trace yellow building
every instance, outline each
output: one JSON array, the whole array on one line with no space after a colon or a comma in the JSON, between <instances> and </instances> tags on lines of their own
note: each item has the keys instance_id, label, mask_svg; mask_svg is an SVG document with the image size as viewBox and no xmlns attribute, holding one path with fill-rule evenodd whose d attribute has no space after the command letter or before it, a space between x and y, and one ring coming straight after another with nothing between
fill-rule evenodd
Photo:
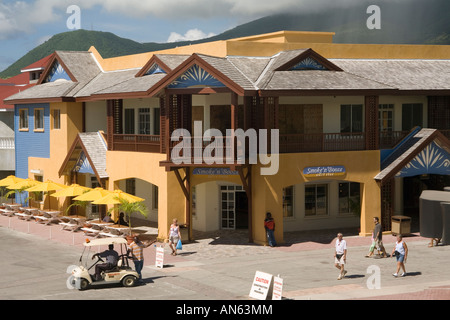
<instances>
[{"instance_id":1,"label":"yellow building","mask_svg":"<svg viewBox=\"0 0 450 320\"><path fill-rule=\"evenodd\" d=\"M192 239L192 230L208 231L242 228L249 230L249 241L261 244L267 243L263 221L269 211L276 221L275 235L278 242L283 242L284 232L360 226L360 235L369 235L373 227L373 217L380 217L387 231L393 214L404 213L417 194L403 196L403 192L428 176L434 187L447 182L449 177L450 95L450 46L365 45L332 43L333 32L283 32L189 46L158 52L103 59L93 46L88 52L55 52L37 86L6 99L6 103L15 105L17 175L67 183L76 182L90 187L100 185L111 190L118 188L144 198L150 213L148 219L158 224L160 238L166 238L172 219L177 218ZM419 159L422 152L431 149L440 156L432 164L414 172L410 164Z\"/></svg>"}]
</instances>

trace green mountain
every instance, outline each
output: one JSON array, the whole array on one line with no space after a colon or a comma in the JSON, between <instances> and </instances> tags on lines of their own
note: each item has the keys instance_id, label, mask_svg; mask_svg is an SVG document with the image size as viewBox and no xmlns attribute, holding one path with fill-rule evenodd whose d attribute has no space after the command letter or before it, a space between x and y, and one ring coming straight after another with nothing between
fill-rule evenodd
<instances>
[{"instance_id":1,"label":"green mountain","mask_svg":"<svg viewBox=\"0 0 450 320\"><path fill-rule=\"evenodd\" d=\"M362 0L356 4L343 7L329 7L307 13L297 12L268 16L236 27L218 35L210 38L189 42L165 43L139 43L129 39L125 39L108 32L78 30L58 34L29 52L6 69L0 73L0 78L7 78L18 74L22 68L52 53L56 50L88 50L90 46L94 45L104 58L161 50L186 45L241 37L284 30L297 31L324 31L335 32L334 43L408 44L445 44L450 45L450 20L447 15L450 10L450 0L421 0L399 1L374 0L369 3L377 5L381 8L381 30L369 30L365 23L370 16L367 12L368 3Z\"/></svg>"}]
</instances>

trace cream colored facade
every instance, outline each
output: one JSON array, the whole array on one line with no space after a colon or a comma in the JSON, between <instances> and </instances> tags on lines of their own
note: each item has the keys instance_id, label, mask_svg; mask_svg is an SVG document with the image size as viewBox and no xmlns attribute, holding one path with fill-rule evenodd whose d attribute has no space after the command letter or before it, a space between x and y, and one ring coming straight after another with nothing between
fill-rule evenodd
<instances>
[{"instance_id":1,"label":"cream colored facade","mask_svg":"<svg viewBox=\"0 0 450 320\"><path fill-rule=\"evenodd\" d=\"M263 223L266 212L271 212L277 224L276 237L278 242L283 242L283 232L360 226L360 234L366 236L371 234L373 217L381 215L380 188L373 178L380 170L380 150L370 151L347 151L279 154L279 170L276 175L264 176L259 174L260 164L252 165L252 189L251 236L256 244L267 244ZM93 46L90 50L104 71L140 68L156 53L179 54L190 54L196 52L216 56L238 55L251 56L271 56L281 51L302 48L311 48L326 58L405 59L450 59L450 49L446 46L365 45L349 44L332 44L333 33L280 32L266 35L202 44L156 52L107 59L103 59ZM166 160L166 154L137 152L107 151L106 165L108 174L107 190L126 189L126 179L136 179L136 195L146 199L145 203L149 211L148 220L158 223L160 240L166 238L172 219L177 218L181 225L186 223L186 199L174 172L168 172L159 163ZM50 110L61 109L61 129L50 128L50 158L29 158L29 170L42 172L43 178L69 184L68 177L59 177L58 171L78 133L83 131L83 122L87 132L107 131L107 106L104 100L70 103L50 103ZM221 186L243 186L239 175L196 175L190 167L191 217L190 228L202 231L221 230L222 200ZM340 132L340 106L346 104L365 105L365 96L280 96L279 105L321 105L323 112L323 134ZM361 209L360 217L350 213L344 214L338 212L338 185L342 182L355 182L360 184ZM305 216L305 187L315 184L327 184L327 213L320 216ZM401 130L402 103L423 103L423 124L427 125L427 96L394 96L379 96L379 104L393 104L394 130ZM231 98L229 93L217 93L205 95L193 95L192 106L201 108L204 130L211 128L211 105L229 105ZM159 97L138 99L123 99L123 110L135 109L135 134L139 129L138 109L146 108L150 109L150 135L155 133L154 115L160 104ZM345 166L345 175L322 178L308 178L303 175L303 168L319 166ZM283 218L283 189L293 186L293 216ZM84 184L89 185L88 177L84 177ZM243 97L238 97L238 103L243 104ZM396 203L396 210L400 212L401 206ZM195 199L191 198L195 187ZM64 207L68 203L58 203Z\"/></svg>"}]
</instances>

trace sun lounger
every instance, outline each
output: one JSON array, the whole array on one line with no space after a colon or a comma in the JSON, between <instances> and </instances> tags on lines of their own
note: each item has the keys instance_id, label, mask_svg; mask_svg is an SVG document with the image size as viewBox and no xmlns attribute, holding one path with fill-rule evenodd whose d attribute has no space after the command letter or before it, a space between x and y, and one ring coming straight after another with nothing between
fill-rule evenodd
<instances>
[{"instance_id":1,"label":"sun lounger","mask_svg":"<svg viewBox=\"0 0 450 320\"><path fill-rule=\"evenodd\" d=\"M4 208L6 209L0 209L1 214L5 216L11 217L15 215L16 211L11 210Z\"/></svg>"},{"instance_id":2,"label":"sun lounger","mask_svg":"<svg viewBox=\"0 0 450 320\"><path fill-rule=\"evenodd\" d=\"M101 230L96 229L87 227L82 227L81 230L84 231L87 236L91 236L95 238L99 237Z\"/></svg>"},{"instance_id":3,"label":"sun lounger","mask_svg":"<svg viewBox=\"0 0 450 320\"><path fill-rule=\"evenodd\" d=\"M32 219L33 217L34 216L30 213L26 211L22 211L24 212L15 212L15 215L19 217L19 219L25 220L28 221Z\"/></svg>"}]
</instances>

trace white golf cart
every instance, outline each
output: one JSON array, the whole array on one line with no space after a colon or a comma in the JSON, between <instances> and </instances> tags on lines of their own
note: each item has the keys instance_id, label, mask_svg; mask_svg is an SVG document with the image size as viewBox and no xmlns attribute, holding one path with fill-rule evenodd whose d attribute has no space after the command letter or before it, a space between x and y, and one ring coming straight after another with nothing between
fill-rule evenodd
<instances>
[{"instance_id":1,"label":"white golf cart","mask_svg":"<svg viewBox=\"0 0 450 320\"><path fill-rule=\"evenodd\" d=\"M139 277L138 273L129 266L126 246L127 242L125 238L104 238L91 240L87 240L84 244L85 247L79 261L81 266L70 266L66 272L72 273L67 282L68 285L79 290L86 290L89 286L93 286L109 284L121 284L125 287L132 287L136 285L137 280ZM107 246L111 244L119 245L121 253L120 253L117 267L102 272L102 280L94 281L94 276L88 272L97 264L104 261L100 256L96 255L97 259L90 267L87 266L89 259L92 247ZM86 254L86 248L90 248L89 249Z\"/></svg>"}]
</instances>

